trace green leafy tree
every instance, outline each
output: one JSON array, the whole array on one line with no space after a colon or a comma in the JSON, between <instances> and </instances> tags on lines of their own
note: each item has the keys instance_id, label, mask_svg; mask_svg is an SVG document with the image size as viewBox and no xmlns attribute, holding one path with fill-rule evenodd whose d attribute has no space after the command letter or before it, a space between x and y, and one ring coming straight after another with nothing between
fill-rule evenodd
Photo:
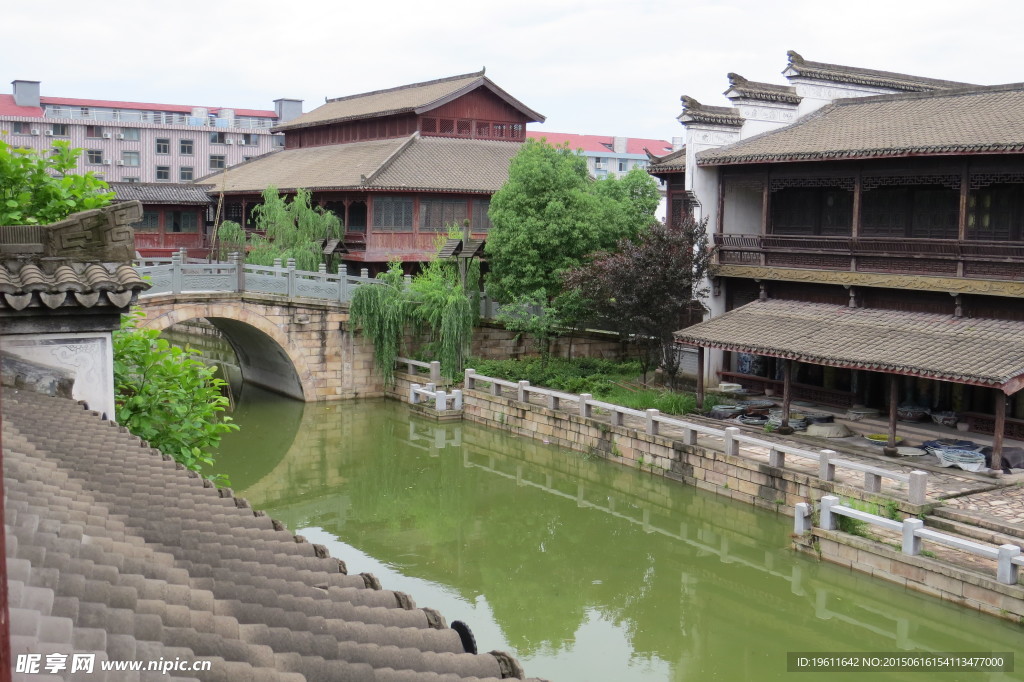
<instances>
[{"instance_id":1,"label":"green leafy tree","mask_svg":"<svg viewBox=\"0 0 1024 682\"><path fill-rule=\"evenodd\" d=\"M406 326L410 320L410 300L405 291L405 281L400 261L390 262L388 270L378 275L379 284L359 286L354 293L350 308L350 317L354 324L360 326L373 345L375 367L387 386L394 384L394 363L399 354Z\"/></svg>"},{"instance_id":2,"label":"green leafy tree","mask_svg":"<svg viewBox=\"0 0 1024 682\"><path fill-rule=\"evenodd\" d=\"M703 284L711 274L711 252L707 247L706 221L686 219L676 226L657 225L639 235L636 239L621 241L616 252L600 254L589 263L566 273L565 280L567 287L590 299L595 311L623 336L640 347L645 377L650 363L657 362L663 366L670 382L674 383L679 367L678 355L675 351L674 332L700 319L703 309L699 302L707 294Z\"/></svg>"},{"instance_id":3,"label":"green leafy tree","mask_svg":"<svg viewBox=\"0 0 1024 682\"><path fill-rule=\"evenodd\" d=\"M59 221L75 212L99 208L108 204L115 197L105 182L90 172L79 174L73 172L82 149L72 148L67 141L54 141L53 154L46 155L34 150L13 147L0 139L0 225L42 225Z\"/></svg>"},{"instance_id":4,"label":"green leafy tree","mask_svg":"<svg viewBox=\"0 0 1024 682\"><path fill-rule=\"evenodd\" d=\"M147 441L194 472L214 464L211 450L219 444L223 433L239 429L224 412L228 405L228 399L220 393L225 381L215 376L216 370L196 358L197 352L170 345L166 339L160 338L158 330L139 329L136 323L141 314L123 315L121 328L113 333L115 397L116 420L133 434Z\"/></svg>"},{"instance_id":5,"label":"green leafy tree","mask_svg":"<svg viewBox=\"0 0 1024 682\"><path fill-rule=\"evenodd\" d=\"M315 271L325 261L321 246L322 240L329 238L340 238L342 234L341 222L335 214L318 206L312 206L310 190L299 189L290 201L274 187L267 187L262 194L262 202L253 209L255 228L265 234L247 233L238 223L231 221L222 222L217 234L222 256L231 251L246 252L246 261L258 265L272 265L275 259L294 259L299 270Z\"/></svg>"}]
</instances>

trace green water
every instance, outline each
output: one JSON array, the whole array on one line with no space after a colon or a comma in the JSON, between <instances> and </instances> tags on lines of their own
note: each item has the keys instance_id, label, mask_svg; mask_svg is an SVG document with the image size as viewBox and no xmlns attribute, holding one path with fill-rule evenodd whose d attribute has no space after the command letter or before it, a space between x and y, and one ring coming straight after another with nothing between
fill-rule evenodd
<instances>
[{"instance_id":1,"label":"green water","mask_svg":"<svg viewBox=\"0 0 1024 682\"><path fill-rule=\"evenodd\" d=\"M787 673L786 652L1014 651L1019 648L1023 628L792 553L787 547L792 520L567 450L465 423L441 424L410 416L406 405L383 401L305 405L246 388L234 417L243 429L225 439L217 466L231 477L236 493L348 563L349 573L373 572L387 588L409 592L420 606L435 607L448 619L468 622L482 651L501 649L515 653L529 674L556 682L746 680L997 680L1021 678L1006 673Z\"/></svg>"}]
</instances>

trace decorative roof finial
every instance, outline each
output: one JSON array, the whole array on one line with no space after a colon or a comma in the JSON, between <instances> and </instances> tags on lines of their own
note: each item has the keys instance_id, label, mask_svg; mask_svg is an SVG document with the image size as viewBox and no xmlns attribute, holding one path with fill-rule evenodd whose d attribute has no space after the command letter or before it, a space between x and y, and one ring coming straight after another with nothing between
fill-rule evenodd
<instances>
[{"instance_id":1,"label":"decorative roof finial","mask_svg":"<svg viewBox=\"0 0 1024 682\"><path fill-rule=\"evenodd\" d=\"M731 87L736 87L744 85L748 82L745 78L733 72L726 74Z\"/></svg>"},{"instance_id":2,"label":"decorative roof finial","mask_svg":"<svg viewBox=\"0 0 1024 682\"><path fill-rule=\"evenodd\" d=\"M790 64L794 64L803 63L805 60L800 54L793 50L788 50L787 55L789 59Z\"/></svg>"}]
</instances>

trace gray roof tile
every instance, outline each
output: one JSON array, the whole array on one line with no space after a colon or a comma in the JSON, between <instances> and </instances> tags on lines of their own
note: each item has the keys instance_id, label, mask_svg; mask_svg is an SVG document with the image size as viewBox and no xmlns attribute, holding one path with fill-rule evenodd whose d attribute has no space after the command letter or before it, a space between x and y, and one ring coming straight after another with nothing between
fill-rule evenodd
<instances>
[{"instance_id":1,"label":"gray roof tile","mask_svg":"<svg viewBox=\"0 0 1024 682\"><path fill-rule=\"evenodd\" d=\"M109 188L115 192L114 202L138 200L144 204L205 205L212 203L207 192L209 188L193 184L165 183L137 183L111 182Z\"/></svg>"},{"instance_id":2,"label":"gray roof tile","mask_svg":"<svg viewBox=\"0 0 1024 682\"><path fill-rule=\"evenodd\" d=\"M797 52L791 50L786 53L790 61L784 73L790 78L799 77L912 92L968 87L973 87L971 84L916 76L906 74L825 63L806 60Z\"/></svg>"},{"instance_id":3,"label":"gray roof tile","mask_svg":"<svg viewBox=\"0 0 1024 682\"><path fill-rule=\"evenodd\" d=\"M750 303L727 313L675 333L676 342L792 359L822 365L867 369L957 382L1000 387L1024 373L1024 322L974 318L956 318L948 315L859 308L773 299Z\"/></svg>"}]
</instances>

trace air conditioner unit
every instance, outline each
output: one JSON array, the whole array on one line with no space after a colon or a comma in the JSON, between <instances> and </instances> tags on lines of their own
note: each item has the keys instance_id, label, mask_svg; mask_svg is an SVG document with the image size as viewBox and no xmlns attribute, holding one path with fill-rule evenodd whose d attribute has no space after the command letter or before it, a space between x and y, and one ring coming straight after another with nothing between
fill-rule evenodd
<instances>
[{"instance_id":1,"label":"air conditioner unit","mask_svg":"<svg viewBox=\"0 0 1024 682\"><path fill-rule=\"evenodd\" d=\"M123 133L119 133L118 135L117 133L117 139L122 140L126 139L125 138L125 136Z\"/></svg>"},{"instance_id":2,"label":"air conditioner unit","mask_svg":"<svg viewBox=\"0 0 1024 682\"><path fill-rule=\"evenodd\" d=\"M225 144L226 144L230 145L234 143L233 139L228 138L228 139L225 140Z\"/></svg>"},{"instance_id":3,"label":"air conditioner unit","mask_svg":"<svg viewBox=\"0 0 1024 682\"><path fill-rule=\"evenodd\" d=\"M108 159L109 160L105 160L101 163L103 163L103 165L111 165L111 161Z\"/></svg>"},{"instance_id":4,"label":"air conditioner unit","mask_svg":"<svg viewBox=\"0 0 1024 682\"><path fill-rule=\"evenodd\" d=\"M102 134L103 139L111 139L112 135L111 134L106 132Z\"/></svg>"},{"instance_id":5,"label":"air conditioner unit","mask_svg":"<svg viewBox=\"0 0 1024 682\"><path fill-rule=\"evenodd\" d=\"M118 166L124 166L125 164L126 163L122 160L119 160L117 163Z\"/></svg>"},{"instance_id":6,"label":"air conditioner unit","mask_svg":"<svg viewBox=\"0 0 1024 682\"><path fill-rule=\"evenodd\" d=\"M604 170L607 168L607 164L604 162L597 162L594 167L598 170Z\"/></svg>"},{"instance_id":7,"label":"air conditioner unit","mask_svg":"<svg viewBox=\"0 0 1024 682\"><path fill-rule=\"evenodd\" d=\"M36 136L40 135L40 130L38 129L31 129L31 134Z\"/></svg>"},{"instance_id":8,"label":"air conditioner unit","mask_svg":"<svg viewBox=\"0 0 1024 682\"><path fill-rule=\"evenodd\" d=\"M48 129L45 134L48 136L53 136L53 134L54 134L52 129Z\"/></svg>"}]
</instances>

